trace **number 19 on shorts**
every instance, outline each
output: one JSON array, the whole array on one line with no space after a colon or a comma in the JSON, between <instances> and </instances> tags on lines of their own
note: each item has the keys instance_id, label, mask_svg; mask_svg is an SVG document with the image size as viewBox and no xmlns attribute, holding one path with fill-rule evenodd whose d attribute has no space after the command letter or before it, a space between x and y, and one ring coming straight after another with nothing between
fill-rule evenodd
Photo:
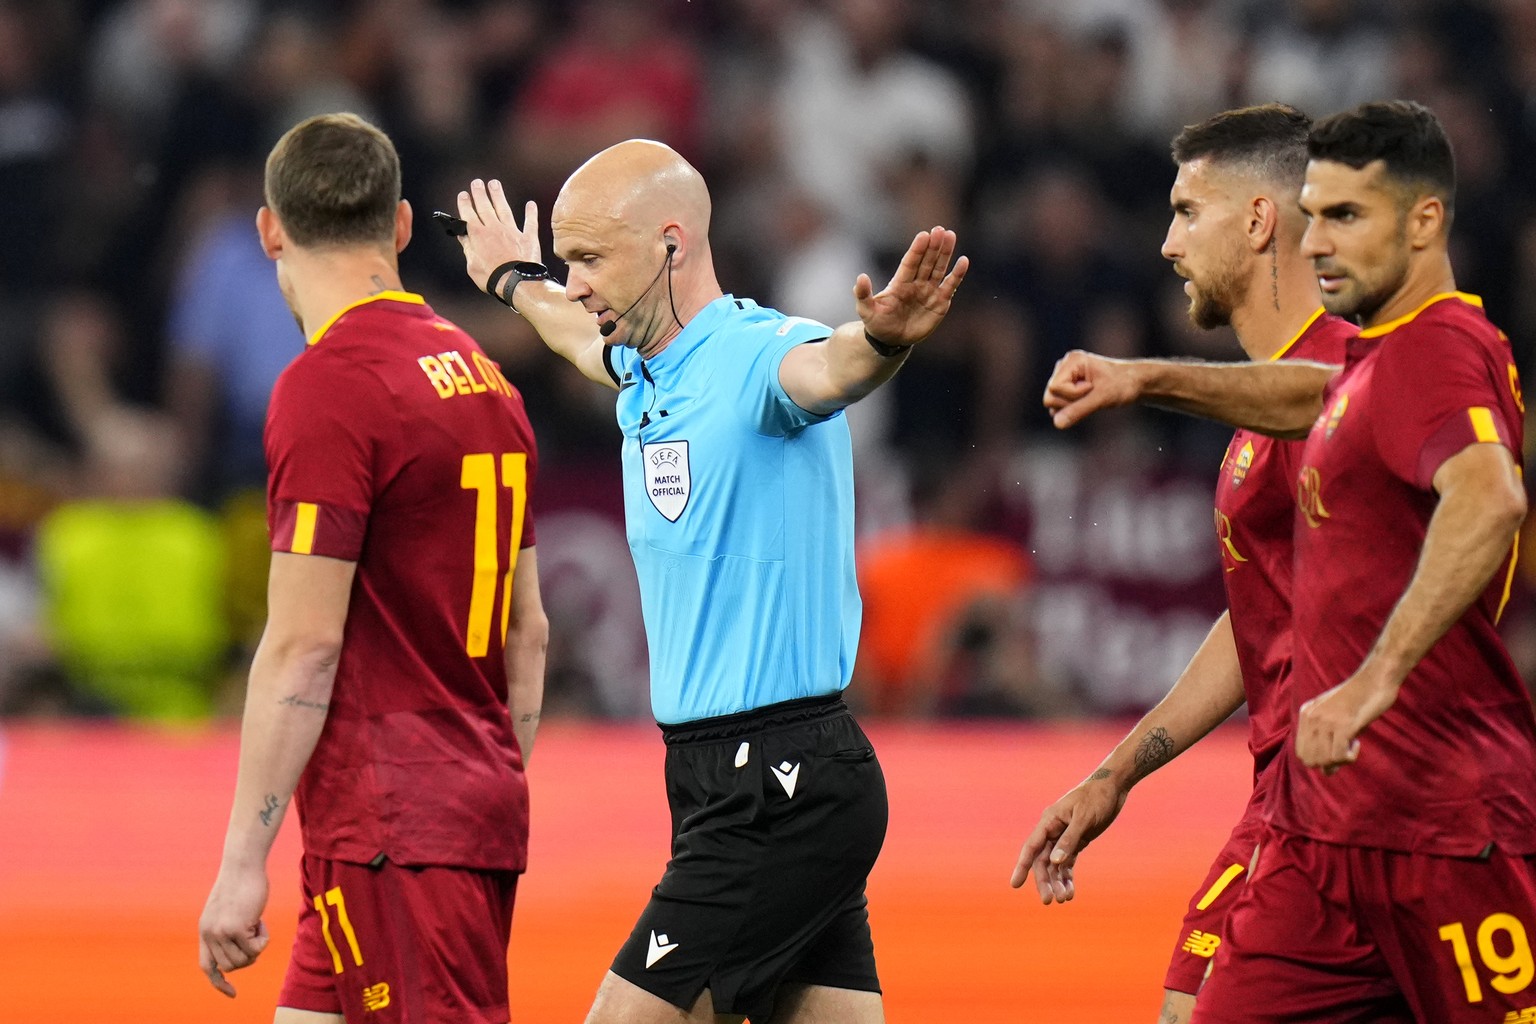
<instances>
[{"instance_id":1,"label":"number 19 on shorts","mask_svg":"<svg viewBox=\"0 0 1536 1024\"><path fill-rule=\"evenodd\" d=\"M1482 967L1493 974L1489 982L1494 990L1503 994L1514 994L1527 988L1536 976L1536 966L1525 926L1518 918L1506 913L1495 913L1484 919L1476 928L1473 940L1469 941L1468 928L1460 921L1440 927L1438 934L1441 940L1450 944L1453 957L1460 972L1468 1003L1483 1002L1484 996L1478 965L1473 962L1473 941Z\"/></svg>"},{"instance_id":2,"label":"number 19 on shorts","mask_svg":"<svg viewBox=\"0 0 1536 1024\"><path fill-rule=\"evenodd\" d=\"M498 578L501 582L502 607L499 625L503 643L508 629L512 581L519 553L527 502L527 453L494 453L476 453L463 456L461 470L461 489L476 492L476 509L473 543L473 572L466 635L466 649L471 658L487 655ZM512 508L507 562L504 573L500 564L498 538L498 498L501 487L511 491Z\"/></svg>"}]
</instances>

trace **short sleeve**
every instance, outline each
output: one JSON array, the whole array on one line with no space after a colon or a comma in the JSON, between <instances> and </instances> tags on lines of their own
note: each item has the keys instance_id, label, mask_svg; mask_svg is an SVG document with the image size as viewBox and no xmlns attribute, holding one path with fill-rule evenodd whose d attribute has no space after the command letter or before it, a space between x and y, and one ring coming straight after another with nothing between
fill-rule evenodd
<instances>
[{"instance_id":1,"label":"short sleeve","mask_svg":"<svg viewBox=\"0 0 1536 1024\"><path fill-rule=\"evenodd\" d=\"M741 371L734 379L738 407L744 411L753 430L764 435L784 435L839 414L820 415L809 412L796 405L786 392L780 380L780 365L788 352L798 345L826 340L833 333L831 328L817 321L799 317L785 317L756 323L745 329L750 335L747 341L753 355L741 365Z\"/></svg>"},{"instance_id":2,"label":"short sleeve","mask_svg":"<svg viewBox=\"0 0 1536 1024\"><path fill-rule=\"evenodd\" d=\"M307 351L278 380L269 410L265 443L269 469L268 522L272 551L358 560L374 495L374 455L378 442L376 431L394 426L382 388L373 378L320 350Z\"/></svg>"},{"instance_id":3,"label":"short sleeve","mask_svg":"<svg viewBox=\"0 0 1536 1024\"><path fill-rule=\"evenodd\" d=\"M1518 458L1517 442L1501 387L1503 366L1495 364L1494 353L1470 333L1451 325L1427 326L1383 341L1374 372L1373 428L1377 449L1394 476L1427 491L1441 465L1469 445L1480 443L1502 443Z\"/></svg>"}]
</instances>

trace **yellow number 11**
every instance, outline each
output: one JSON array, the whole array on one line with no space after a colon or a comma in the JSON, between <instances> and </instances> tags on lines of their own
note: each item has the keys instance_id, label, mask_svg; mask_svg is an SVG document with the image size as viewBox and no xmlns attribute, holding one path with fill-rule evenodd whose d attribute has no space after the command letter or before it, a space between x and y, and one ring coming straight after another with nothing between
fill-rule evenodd
<instances>
[{"instance_id":1,"label":"yellow number 11","mask_svg":"<svg viewBox=\"0 0 1536 1024\"><path fill-rule=\"evenodd\" d=\"M498 575L502 577L502 611L500 619L500 637L505 640L509 621L512 581L519 553L527 500L527 453L500 454L500 486L512 491L512 514L508 560L505 574L501 573L497 541L498 505L497 459L493 453L479 453L463 456L461 472L461 489L475 491L477 496L474 536L474 567L465 647L472 658L487 655Z\"/></svg>"}]
</instances>

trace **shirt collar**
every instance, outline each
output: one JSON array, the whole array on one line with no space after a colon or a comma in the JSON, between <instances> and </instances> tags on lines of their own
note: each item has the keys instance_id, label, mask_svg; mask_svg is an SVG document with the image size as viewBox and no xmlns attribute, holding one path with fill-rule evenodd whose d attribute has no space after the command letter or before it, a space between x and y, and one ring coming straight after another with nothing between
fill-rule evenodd
<instances>
[{"instance_id":1,"label":"shirt collar","mask_svg":"<svg viewBox=\"0 0 1536 1024\"><path fill-rule=\"evenodd\" d=\"M1383 336L1401 327L1415 319L1431 306L1445 300L1456 299L1480 309L1484 306L1482 298L1476 295L1457 291L1437 293L1410 313L1383 324L1361 330L1358 337L1362 339L1369 339Z\"/></svg>"},{"instance_id":2,"label":"shirt collar","mask_svg":"<svg viewBox=\"0 0 1536 1024\"><path fill-rule=\"evenodd\" d=\"M738 299L730 294L725 294L709 303L692 318L664 349L645 360L645 365L653 371L659 368L672 366L679 362L715 332L733 312L756 308L756 303L749 299Z\"/></svg>"},{"instance_id":3,"label":"shirt collar","mask_svg":"<svg viewBox=\"0 0 1536 1024\"><path fill-rule=\"evenodd\" d=\"M420 305L425 305L425 300L421 295L397 290L385 290L375 294L367 296L344 306L330 317L324 324L309 337L307 345L312 346L318 343L340 318L352 310L369 303L380 300L387 300Z\"/></svg>"}]
</instances>

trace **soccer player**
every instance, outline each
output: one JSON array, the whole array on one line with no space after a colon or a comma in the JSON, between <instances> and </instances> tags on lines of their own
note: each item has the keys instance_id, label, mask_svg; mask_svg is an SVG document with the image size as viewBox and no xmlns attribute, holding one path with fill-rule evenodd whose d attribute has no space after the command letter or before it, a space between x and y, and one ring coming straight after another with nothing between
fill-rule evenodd
<instances>
[{"instance_id":1,"label":"soccer player","mask_svg":"<svg viewBox=\"0 0 1536 1024\"><path fill-rule=\"evenodd\" d=\"M471 338L400 286L396 260L411 234L411 208L400 199L400 163L388 137L351 114L305 120L281 137L267 160L259 236L309 344L276 383L266 430L271 563L268 622L251 668L234 801L221 866L201 919L201 967L217 989L235 995L224 974L251 964L265 947L266 859L291 798L298 806L303 847L303 908L276 1022L463 1021L498 1024L509 1021L506 952L517 879L525 866L528 802L524 771L540 713L547 625L539 594L530 497L538 460L522 400Z\"/></svg>"},{"instance_id":2,"label":"soccer player","mask_svg":"<svg viewBox=\"0 0 1536 1024\"><path fill-rule=\"evenodd\" d=\"M1309 221L1301 249L1313 263L1327 310L1363 324L1336 378L1317 389L1317 369L1254 366L1162 368L1130 384L1219 418L1307 439L1297 486L1292 692L1295 742L1282 753L1256 871L1235 904L1194 1018L1202 1022L1359 1021L1510 1022L1536 1018L1536 965L1528 932L1536 920L1536 715L1495 628L1511 584L1515 540L1527 506L1519 472L1524 406L1508 340L1483 315L1480 299L1457 291L1447 248L1456 187L1452 149L1434 114L1414 102L1371 103L1322 121L1313 129L1301 206ZM1097 366L1080 361L1051 382L1058 413L1075 419L1123 391L1123 378L1096 397Z\"/></svg>"},{"instance_id":3,"label":"soccer player","mask_svg":"<svg viewBox=\"0 0 1536 1024\"><path fill-rule=\"evenodd\" d=\"M667 745L666 782L673 823L672 857L631 935L601 984L588 1020L593 1024L733 1020L869 1024L884 1020L865 897L865 881L882 845L887 821L886 787L874 751L840 698L854 663L860 615L853 563L852 448L842 409L889 379L946 315L969 261L954 258L955 233L939 228L918 233L890 284L878 294L865 274L853 286L857 319L835 329L721 292L709 245L710 198L700 174L666 145L634 139L599 152L565 182L552 210L553 249L569 266L563 290L540 261L536 206L528 203L520 229L499 183L476 181L459 199L469 277L529 319L548 345L594 381L618 391L627 531L640 582L650 654L652 705Z\"/></svg>"},{"instance_id":4,"label":"soccer player","mask_svg":"<svg viewBox=\"0 0 1536 1024\"><path fill-rule=\"evenodd\" d=\"M1162 1022L1187 1022L1257 842L1274 777L1270 768L1289 731L1289 695L1293 484L1301 446L1239 429L1228 446L1216 488L1215 525L1229 608L1171 689L1086 780L1045 810L1024 845L1011 882L1020 887L1031 868L1043 903L1073 899L1075 858L1115 819L1135 784L1187 749L1247 701L1255 784L1248 806L1189 904L1165 979ZM1192 321L1203 330L1231 324L1251 360L1310 359L1339 364L1354 326L1321 310L1317 281L1298 247L1305 223L1297 204L1307 160L1308 117L1292 107L1272 104L1224 112L1180 132L1170 147L1178 170L1170 195L1172 218L1162 251L1186 283Z\"/></svg>"}]
</instances>

